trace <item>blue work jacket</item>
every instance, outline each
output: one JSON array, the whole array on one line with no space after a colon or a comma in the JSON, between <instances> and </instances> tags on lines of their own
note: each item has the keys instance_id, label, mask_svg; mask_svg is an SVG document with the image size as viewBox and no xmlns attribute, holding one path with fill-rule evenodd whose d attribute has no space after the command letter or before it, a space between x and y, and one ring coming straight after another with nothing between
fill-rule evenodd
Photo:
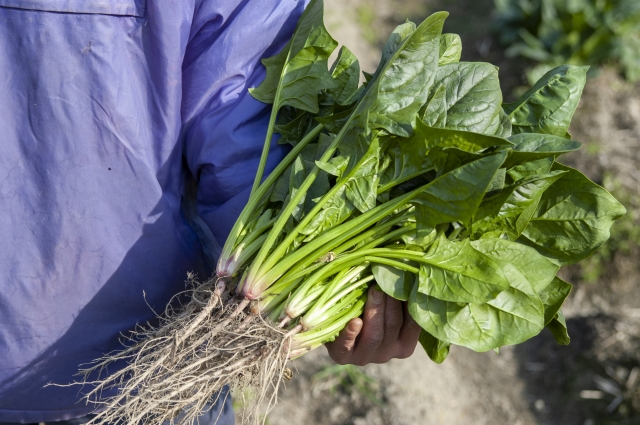
<instances>
[{"instance_id":1,"label":"blue work jacket","mask_svg":"<svg viewBox=\"0 0 640 425\"><path fill-rule=\"evenodd\" d=\"M120 347L119 335L163 310L171 296L185 289L186 272L193 271L205 278L211 275L215 256L248 197L262 148L270 107L253 99L246 90L261 83L265 71L259 59L275 54L288 42L306 2L290 0L0 0L0 422L47 422L84 416L96 408L81 401L86 388L46 386L73 382L79 366ZM199 183L192 205L199 217L185 215L182 205L186 178ZM268 167L273 167L283 157L283 149L273 144ZM202 244L198 235L210 238Z\"/></svg>"}]
</instances>

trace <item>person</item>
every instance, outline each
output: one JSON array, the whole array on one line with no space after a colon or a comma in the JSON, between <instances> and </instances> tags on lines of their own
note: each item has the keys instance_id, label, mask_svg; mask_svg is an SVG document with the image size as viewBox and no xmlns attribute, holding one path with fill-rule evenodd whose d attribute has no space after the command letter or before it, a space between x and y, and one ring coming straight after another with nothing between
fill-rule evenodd
<instances>
[{"instance_id":1,"label":"person","mask_svg":"<svg viewBox=\"0 0 640 425\"><path fill-rule=\"evenodd\" d=\"M250 97L247 89L258 85L266 73L259 60L277 53L288 42L306 2L290 0L0 0L0 235L0 423L86 422L98 406L83 402L81 387L50 385L73 383L79 366L121 347L118 337L161 311L173 294L183 290L187 271L210 277L215 256L247 198L260 156L270 108ZM410 356L417 343L419 328L410 318L402 304L373 289L362 319L354 319L327 350L338 363L363 364ZM228 397L206 416L222 425L234 423ZM272 169L286 152L274 139L268 166ZM186 181L197 181L196 197L186 201ZM189 214L183 202L194 202L198 214Z\"/></svg>"}]
</instances>

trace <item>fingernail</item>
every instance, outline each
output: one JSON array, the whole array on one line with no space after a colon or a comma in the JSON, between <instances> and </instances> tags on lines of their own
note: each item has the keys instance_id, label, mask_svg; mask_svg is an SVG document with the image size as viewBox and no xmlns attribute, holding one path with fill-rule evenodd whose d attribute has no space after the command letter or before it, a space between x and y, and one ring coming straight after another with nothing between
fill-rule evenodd
<instances>
[{"instance_id":1,"label":"fingernail","mask_svg":"<svg viewBox=\"0 0 640 425\"><path fill-rule=\"evenodd\" d=\"M359 331L359 326L357 323L353 322L349 324L348 329L350 332L355 333Z\"/></svg>"},{"instance_id":2,"label":"fingernail","mask_svg":"<svg viewBox=\"0 0 640 425\"><path fill-rule=\"evenodd\" d=\"M372 294L371 294L374 304L381 304L384 298L384 294L380 289L379 287L375 286L372 291Z\"/></svg>"}]
</instances>

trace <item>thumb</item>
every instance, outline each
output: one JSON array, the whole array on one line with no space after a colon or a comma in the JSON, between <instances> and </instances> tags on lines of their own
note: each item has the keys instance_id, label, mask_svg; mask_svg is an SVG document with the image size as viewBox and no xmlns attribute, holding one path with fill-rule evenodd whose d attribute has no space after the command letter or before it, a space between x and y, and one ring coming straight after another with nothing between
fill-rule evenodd
<instances>
[{"instance_id":1,"label":"thumb","mask_svg":"<svg viewBox=\"0 0 640 425\"><path fill-rule=\"evenodd\" d=\"M357 336L359 335L363 325L362 319L354 317L340 333L336 340L330 343L325 344L327 348L330 357L338 364L347 364L353 354Z\"/></svg>"}]
</instances>

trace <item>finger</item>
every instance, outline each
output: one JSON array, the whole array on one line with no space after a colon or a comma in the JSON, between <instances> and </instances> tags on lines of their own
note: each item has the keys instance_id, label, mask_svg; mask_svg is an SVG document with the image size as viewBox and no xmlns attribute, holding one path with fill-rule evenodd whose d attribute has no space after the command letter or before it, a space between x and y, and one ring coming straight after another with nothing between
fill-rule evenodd
<instances>
[{"instance_id":1,"label":"finger","mask_svg":"<svg viewBox=\"0 0 640 425\"><path fill-rule=\"evenodd\" d=\"M395 355L394 349L395 350L404 321L403 303L387 295L385 300L384 327L384 338L382 343L379 348L379 352L382 357L387 357L386 359L382 358L379 360L383 361L387 361Z\"/></svg>"},{"instance_id":2,"label":"finger","mask_svg":"<svg viewBox=\"0 0 640 425\"><path fill-rule=\"evenodd\" d=\"M409 358L413 353L417 345L421 330L420 325L413 319L409 313L407 303L402 303L404 321L403 319L403 324L399 334L397 348L395 357L400 358Z\"/></svg>"},{"instance_id":3,"label":"finger","mask_svg":"<svg viewBox=\"0 0 640 425\"><path fill-rule=\"evenodd\" d=\"M356 344L356 340L363 326L363 321L359 318L355 318L350 321L346 327L342 330L337 338L332 342L325 344L327 348L330 357L338 364L345 364L349 363L354 351L354 348Z\"/></svg>"},{"instance_id":4,"label":"finger","mask_svg":"<svg viewBox=\"0 0 640 425\"><path fill-rule=\"evenodd\" d=\"M363 365L370 362L370 360L376 353L384 338L384 331L385 303L386 295L374 285L369 289L363 315L363 327L357 344L354 351L354 363Z\"/></svg>"}]
</instances>

